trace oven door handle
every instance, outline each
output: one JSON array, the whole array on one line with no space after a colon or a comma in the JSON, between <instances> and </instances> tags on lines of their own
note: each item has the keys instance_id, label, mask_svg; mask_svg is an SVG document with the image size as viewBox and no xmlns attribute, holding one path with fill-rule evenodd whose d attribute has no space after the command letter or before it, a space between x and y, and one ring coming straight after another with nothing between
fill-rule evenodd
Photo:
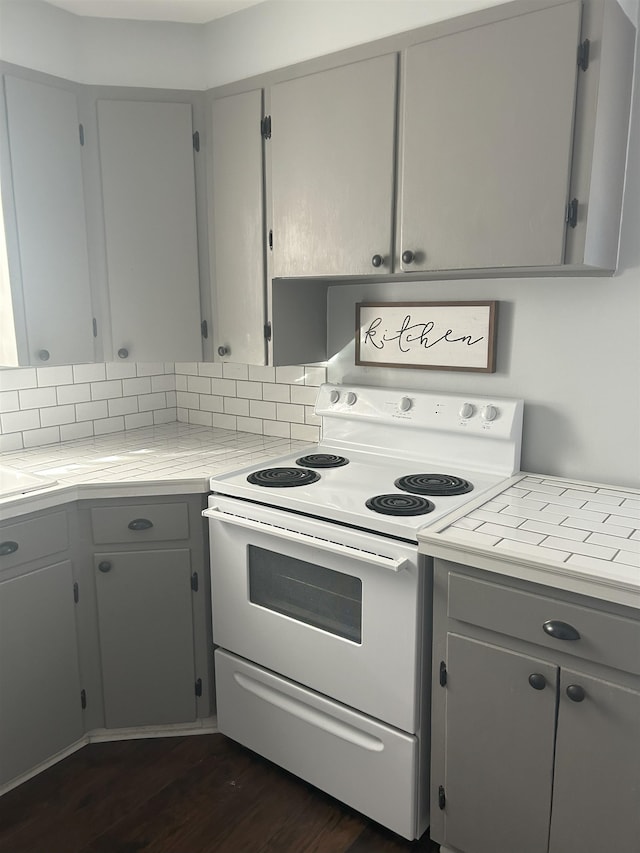
<instances>
[{"instance_id":1,"label":"oven door handle","mask_svg":"<svg viewBox=\"0 0 640 853\"><path fill-rule=\"evenodd\" d=\"M332 541L327 539L293 530L220 510L216 507L210 507L202 512L203 516L240 527L265 533L286 540L320 549L338 555L365 562L369 564L395 572L399 572L408 565L408 560L404 558L396 559Z\"/></svg>"}]
</instances>

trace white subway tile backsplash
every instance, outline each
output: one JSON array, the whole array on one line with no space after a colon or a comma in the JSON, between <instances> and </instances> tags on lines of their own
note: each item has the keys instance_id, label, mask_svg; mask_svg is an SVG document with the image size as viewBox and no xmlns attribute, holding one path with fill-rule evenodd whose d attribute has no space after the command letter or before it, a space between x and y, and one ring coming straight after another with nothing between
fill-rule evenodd
<instances>
[{"instance_id":1,"label":"white subway tile backsplash","mask_svg":"<svg viewBox=\"0 0 640 853\"><path fill-rule=\"evenodd\" d=\"M23 442L25 448L33 447L56 443L60 441L60 429L57 425L52 427L23 431Z\"/></svg>"},{"instance_id":2,"label":"white subway tile backsplash","mask_svg":"<svg viewBox=\"0 0 640 853\"><path fill-rule=\"evenodd\" d=\"M223 377L227 379L240 380L248 380L248 366L244 364L228 363L223 363Z\"/></svg>"},{"instance_id":3,"label":"white subway tile backsplash","mask_svg":"<svg viewBox=\"0 0 640 853\"><path fill-rule=\"evenodd\" d=\"M138 376L142 376L163 375L165 372L165 362L151 363L140 363L136 363L136 372Z\"/></svg>"},{"instance_id":4,"label":"white subway tile backsplash","mask_svg":"<svg viewBox=\"0 0 640 853\"><path fill-rule=\"evenodd\" d=\"M121 380L112 380L108 381L91 383L91 400L101 400L123 396L123 388Z\"/></svg>"},{"instance_id":5,"label":"white subway tile backsplash","mask_svg":"<svg viewBox=\"0 0 640 853\"><path fill-rule=\"evenodd\" d=\"M248 377L250 381L267 382L274 383L276 380L275 369L274 367L260 366L249 365Z\"/></svg>"},{"instance_id":6,"label":"white subway tile backsplash","mask_svg":"<svg viewBox=\"0 0 640 853\"><path fill-rule=\"evenodd\" d=\"M290 386L283 384L276 384L264 383L262 388L264 400L269 400L275 402L286 403L290 402Z\"/></svg>"},{"instance_id":7,"label":"white subway tile backsplash","mask_svg":"<svg viewBox=\"0 0 640 853\"><path fill-rule=\"evenodd\" d=\"M20 409L18 392L14 390L12 391L8 391L0 392L0 413L16 411Z\"/></svg>"},{"instance_id":8,"label":"white subway tile backsplash","mask_svg":"<svg viewBox=\"0 0 640 853\"><path fill-rule=\"evenodd\" d=\"M200 395L184 391L178 391L176 395L177 401L177 406L188 409L200 409Z\"/></svg>"},{"instance_id":9,"label":"white subway tile backsplash","mask_svg":"<svg viewBox=\"0 0 640 853\"><path fill-rule=\"evenodd\" d=\"M318 386L326 382L326 367L307 366L305 369L305 377L304 379L305 385L312 386Z\"/></svg>"},{"instance_id":10,"label":"white subway tile backsplash","mask_svg":"<svg viewBox=\"0 0 640 853\"><path fill-rule=\"evenodd\" d=\"M259 434L263 434L263 425L262 420L248 417L237 417L237 430L247 432Z\"/></svg>"},{"instance_id":11,"label":"white subway tile backsplash","mask_svg":"<svg viewBox=\"0 0 640 853\"><path fill-rule=\"evenodd\" d=\"M61 441L69 441L93 436L93 421L87 421L87 422L64 425L60 425L60 435Z\"/></svg>"},{"instance_id":12,"label":"white subway tile backsplash","mask_svg":"<svg viewBox=\"0 0 640 853\"><path fill-rule=\"evenodd\" d=\"M291 423L295 423L304 424L305 420L305 411L303 406L284 403L277 403L277 419L287 421Z\"/></svg>"},{"instance_id":13,"label":"white subway tile backsplash","mask_svg":"<svg viewBox=\"0 0 640 853\"><path fill-rule=\"evenodd\" d=\"M116 417L115 417L94 420L94 435L100 435L125 430L125 419L121 416Z\"/></svg>"},{"instance_id":14,"label":"white subway tile backsplash","mask_svg":"<svg viewBox=\"0 0 640 853\"><path fill-rule=\"evenodd\" d=\"M125 396L144 394L151 393L151 381L149 377L139 377L137 378L126 379L122 380L123 392Z\"/></svg>"},{"instance_id":15,"label":"white subway tile backsplash","mask_svg":"<svg viewBox=\"0 0 640 853\"><path fill-rule=\"evenodd\" d=\"M73 377L73 371L71 366L54 366L50 367L42 367L36 369L38 387L55 386L72 384L74 380Z\"/></svg>"},{"instance_id":16,"label":"white subway tile backsplash","mask_svg":"<svg viewBox=\"0 0 640 853\"><path fill-rule=\"evenodd\" d=\"M177 419L177 411L175 406L160 410L155 410L152 412L154 424L174 423Z\"/></svg>"},{"instance_id":17,"label":"white subway tile backsplash","mask_svg":"<svg viewBox=\"0 0 640 853\"><path fill-rule=\"evenodd\" d=\"M175 374L163 374L165 375L152 376L151 381L152 393L163 391L175 391L176 387Z\"/></svg>"},{"instance_id":18,"label":"white subway tile backsplash","mask_svg":"<svg viewBox=\"0 0 640 853\"><path fill-rule=\"evenodd\" d=\"M166 396L164 392L160 392L156 393L148 394L138 396L138 407L140 412L156 409L161 409L166 407Z\"/></svg>"},{"instance_id":19,"label":"white subway tile backsplash","mask_svg":"<svg viewBox=\"0 0 640 853\"><path fill-rule=\"evenodd\" d=\"M73 405L57 406L41 409L40 414L41 425L44 427L64 424L75 423L76 419L75 408L74 404Z\"/></svg>"},{"instance_id":20,"label":"white subway tile backsplash","mask_svg":"<svg viewBox=\"0 0 640 853\"><path fill-rule=\"evenodd\" d=\"M187 376L187 391L202 394L211 394L211 379L207 377L193 376Z\"/></svg>"},{"instance_id":21,"label":"white subway tile backsplash","mask_svg":"<svg viewBox=\"0 0 640 853\"><path fill-rule=\"evenodd\" d=\"M236 430L237 421L235 416L219 413L213 413L212 418L212 425L215 427L232 430Z\"/></svg>"},{"instance_id":22,"label":"white subway tile backsplash","mask_svg":"<svg viewBox=\"0 0 640 853\"><path fill-rule=\"evenodd\" d=\"M251 417L275 420L277 416L276 407L276 403L267 401L257 400L250 400L249 405L249 413Z\"/></svg>"},{"instance_id":23,"label":"white subway tile backsplash","mask_svg":"<svg viewBox=\"0 0 640 853\"><path fill-rule=\"evenodd\" d=\"M38 409L12 412L0 415L0 423L3 433L7 433L22 432L26 430L32 430L40 427L40 418Z\"/></svg>"},{"instance_id":24,"label":"white subway tile backsplash","mask_svg":"<svg viewBox=\"0 0 640 853\"><path fill-rule=\"evenodd\" d=\"M119 362L111 362L105 364L106 370L106 380L132 378L136 376L136 363Z\"/></svg>"},{"instance_id":25,"label":"white subway tile backsplash","mask_svg":"<svg viewBox=\"0 0 640 853\"><path fill-rule=\"evenodd\" d=\"M91 397L91 386L88 382L66 386L61 386L56 389L57 397L57 401L59 405L63 405L90 401Z\"/></svg>"},{"instance_id":26,"label":"white subway tile backsplash","mask_svg":"<svg viewBox=\"0 0 640 853\"><path fill-rule=\"evenodd\" d=\"M240 398L224 397L224 413L247 417L249 416L249 400Z\"/></svg>"},{"instance_id":27,"label":"white subway tile backsplash","mask_svg":"<svg viewBox=\"0 0 640 853\"><path fill-rule=\"evenodd\" d=\"M281 367L276 367L276 383L297 384L302 384L305 380L305 368L302 366L285 366Z\"/></svg>"},{"instance_id":28,"label":"white subway tile backsplash","mask_svg":"<svg viewBox=\"0 0 640 853\"><path fill-rule=\"evenodd\" d=\"M124 416L124 429L133 429L146 426L149 426L153 424L153 414L150 412L136 413Z\"/></svg>"},{"instance_id":29,"label":"white subway tile backsplash","mask_svg":"<svg viewBox=\"0 0 640 853\"><path fill-rule=\"evenodd\" d=\"M281 437L286 438L291 438L291 424L285 422L266 420L263 423L263 429L264 435Z\"/></svg>"},{"instance_id":30,"label":"white subway tile backsplash","mask_svg":"<svg viewBox=\"0 0 640 853\"><path fill-rule=\"evenodd\" d=\"M250 381L236 381L236 393L238 397L256 400L262 400L262 383Z\"/></svg>"},{"instance_id":31,"label":"white subway tile backsplash","mask_svg":"<svg viewBox=\"0 0 640 853\"><path fill-rule=\"evenodd\" d=\"M56 405L57 401L56 390L52 387L27 389L18 391L19 397L20 410L41 408L42 407Z\"/></svg>"},{"instance_id":32,"label":"white subway tile backsplash","mask_svg":"<svg viewBox=\"0 0 640 853\"><path fill-rule=\"evenodd\" d=\"M198 363L175 363L175 370L176 374L185 374L198 375Z\"/></svg>"},{"instance_id":33,"label":"white subway tile backsplash","mask_svg":"<svg viewBox=\"0 0 640 853\"><path fill-rule=\"evenodd\" d=\"M196 410L191 409L188 414L188 423L210 427L212 426L212 413L204 411Z\"/></svg>"},{"instance_id":34,"label":"white subway tile backsplash","mask_svg":"<svg viewBox=\"0 0 640 853\"><path fill-rule=\"evenodd\" d=\"M76 420L79 421L95 420L108 417L108 411L107 402L103 400L84 403L80 403L76 404Z\"/></svg>"},{"instance_id":35,"label":"white subway tile backsplash","mask_svg":"<svg viewBox=\"0 0 640 853\"><path fill-rule=\"evenodd\" d=\"M106 377L106 365L102 363L97 364L89 364L73 365L73 371L74 383L105 381Z\"/></svg>"},{"instance_id":36,"label":"white subway tile backsplash","mask_svg":"<svg viewBox=\"0 0 640 853\"><path fill-rule=\"evenodd\" d=\"M224 397L217 395L200 395L199 407L202 411L215 412L224 412Z\"/></svg>"},{"instance_id":37,"label":"white subway tile backsplash","mask_svg":"<svg viewBox=\"0 0 640 853\"><path fill-rule=\"evenodd\" d=\"M236 397L236 381L229 379L221 379L215 378L211 380L211 393L224 396Z\"/></svg>"},{"instance_id":38,"label":"white subway tile backsplash","mask_svg":"<svg viewBox=\"0 0 640 853\"><path fill-rule=\"evenodd\" d=\"M4 435L0 434L0 452L5 453L21 450L23 446L22 432L17 432L15 433L11 433Z\"/></svg>"},{"instance_id":39,"label":"white subway tile backsplash","mask_svg":"<svg viewBox=\"0 0 640 853\"><path fill-rule=\"evenodd\" d=\"M291 391L291 403L301 404L305 405L314 406L317 398L317 387L309 386L292 386Z\"/></svg>"},{"instance_id":40,"label":"white subway tile backsplash","mask_svg":"<svg viewBox=\"0 0 640 853\"><path fill-rule=\"evenodd\" d=\"M291 423L291 438L293 439L307 441L317 443L319 440L319 428L314 426L304 425L306 424Z\"/></svg>"},{"instance_id":41,"label":"white subway tile backsplash","mask_svg":"<svg viewBox=\"0 0 640 853\"><path fill-rule=\"evenodd\" d=\"M32 368L21 368L19 369L0 369L0 391L18 390L20 389L37 387L37 380L36 369Z\"/></svg>"},{"instance_id":42,"label":"white subway tile backsplash","mask_svg":"<svg viewBox=\"0 0 640 853\"><path fill-rule=\"evenodd\" d=\"M206 376L212 378L222 378L223 372L222 364L218 363L200 363L198 366L198 374L201 376Z\"/></svg>"},{"instance_id":43,"label":"white subway tile backsplash","mask_svg":"<svg viewBox=\"0 0 640 853\"><path fill-rule=\"evenodd\" d=\"M132 414L138 412L138 398L134 396L130 397L121 397L112 399L107 401L109 417Z\"/></svg>"},{"instance_id":44,"label":"white subway tile backsplash","mask_svg":"<svg viewBox=\"0 0 640 853\"><path fill-rule=\"evenodd\" d=\"M187 391L187 386L188 376L181 374L176 374L176 391Z\"/></svg>"},{"instance_id":45,"label":"white subway tile backsplash","mask_svg":"<svg viewBox=\"0 0 640 853\"><path fill-rule=\"evenodd\" d=\"M316 415L314 407L310 406L305 406L305 423L316 426L321 426L322 422L321 418Z\"/></svg>"}]
</instances>

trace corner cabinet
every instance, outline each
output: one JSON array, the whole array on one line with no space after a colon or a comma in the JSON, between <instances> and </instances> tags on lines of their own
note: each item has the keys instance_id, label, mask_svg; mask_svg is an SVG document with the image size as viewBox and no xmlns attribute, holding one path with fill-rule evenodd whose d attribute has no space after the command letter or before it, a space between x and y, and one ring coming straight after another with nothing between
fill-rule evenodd
<instances>
[{"instance_id":1,"label":"corner cabinet","mask_svg":"<svg viewBox=\"0 0 640 853\"><path fill-rule=\"evenodd\" d=\"M209 239L215 346L217 356L220 360L260 365L266 364L265 314L266 302L264 205L263 178L263 139L261 128L263 113L263 90L255 90L211 101L210 126Z\"/></svg>"},{"instance_id":2,"label":"corner cabinet","mask_svg":"<svg viewBox=\"0 0 640 853\"><path fill-rule=\"evenodd\" d=\"M98 138L103 206L108 298L114 360L151 361L201 361L202 353L192 111L190 103L101 99L97 101Z\"/></svg>"},{"instance_id":3,"label":"corner cabinet","mask_svg":"<svg viewBox=\"0 0 640 853\"><path fill-rule=\"evenodd\" d=\"M638 853L640 844L640 615L637 611L435 560L432 714L431 836L446 851L476 853L598 853L607 849Z\"/></svg>"},{"instance_id":4,"label":"corner cabinet","mask_svg":"<svg viewBox=\"0 0 640 853\"><path fill-rule=\"evenodd\" d=\"M97 602L98 642L104 701L104 722L107 729L187 723L209 714L211 670L208 607L209 602L201 496L155 500L144 504L130 500L92 504L89 510L93 544L93 570Z\"/></svg>"},{"instance_id":5,"label":"corner cabinet","mask_svg":"<svg viewBox=\"0 0 640 853\"><path fill-rule=\"evenodd\" d=\"M61 758L76 745L80 745L85 731L83 716L84 695L81 688L76 621L77 598L70 549L67 511L60 510L31 516L0 527L0 788L48 762Z\"/></svg>"},{"instance_id":6,"label":"corner cabinet","mask_svg":"<svg viewBox=\"0 0 640 853\"><path fill-rule=\"evenodd\" d=\"M271 165L273 243L271 277L304 276L357 275L391 272L397 54L388 54L278 83L270 88L271 137L268 149Z\"/></svg>"},{"instance_id":7,"label":"corner cabinet","mask_svg":"<svg viewBox=\"0 0 640 853\"><path fill-rule=\"evenodd\" d=\"M68 89L5 74L4 79L5 110L0 110L0 178L5 229L0 215L0 239L6 238L10 291L7 282L2 283L2 314L12 328L3 327L0 363L4 365L57 365L95 360L93 318L82 164L82 136L76 95L71 83Z\"/></svg>"}]
</instances>

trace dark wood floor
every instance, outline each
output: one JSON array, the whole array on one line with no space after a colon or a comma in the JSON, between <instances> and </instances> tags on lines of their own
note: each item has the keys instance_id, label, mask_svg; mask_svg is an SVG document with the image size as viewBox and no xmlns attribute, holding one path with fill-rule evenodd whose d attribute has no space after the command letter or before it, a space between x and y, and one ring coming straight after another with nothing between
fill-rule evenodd
<instances>
[{"instance_id":1,"label":"dark wood floor","mask_svg":"<svg viewBox=\"0 0 640 853\"><path fill-rule=\"evenodd\" d=\"M0 853L215 853L435 853L439 848L425 837L418 842L405 841L219 734L91 744L0 799Z\"/></svg>"}]
</instances>

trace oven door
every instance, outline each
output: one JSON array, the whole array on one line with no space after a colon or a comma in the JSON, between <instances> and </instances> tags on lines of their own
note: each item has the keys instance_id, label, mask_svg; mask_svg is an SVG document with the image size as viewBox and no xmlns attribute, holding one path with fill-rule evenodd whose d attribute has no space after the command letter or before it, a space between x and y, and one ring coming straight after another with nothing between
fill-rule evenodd
<instances>
[{"instance_id":1,"label":"oven door","mask_svg":"<svg viewBox=\"0 0 640 853\"><path fill-rule=\"evenodd\" d=\"M430 615L425 603L431 586L426 569L419 565L417 546L255 504L213 495L204 514L209 518L212 580L213 634L216 645L360 711L412 734L418 729L419 678L422 665L422 638L430 636Z\"/></svg>"}]
</instances>

